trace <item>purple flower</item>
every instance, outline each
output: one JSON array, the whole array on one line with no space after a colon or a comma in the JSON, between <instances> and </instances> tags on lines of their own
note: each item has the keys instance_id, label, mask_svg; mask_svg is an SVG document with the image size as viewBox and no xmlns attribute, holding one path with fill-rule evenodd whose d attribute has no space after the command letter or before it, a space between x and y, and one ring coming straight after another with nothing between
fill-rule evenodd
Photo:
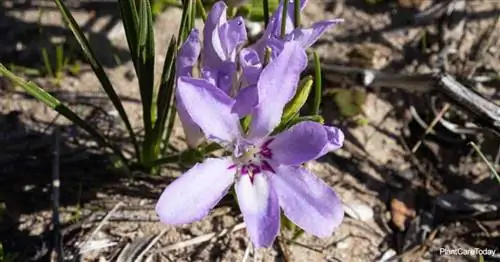
<instances>
[{"instance_id":1,"label":"purple flower","mask_svg":"<svg viewBox=\"0 0 500 262\"><path fill-rule=\"evenodd\" d=\"M313 24L311 28L294 28L294 23L295 19L294 12L294 0L285 0L289 1L286 19L286 27L284 41L296 41L300 43L303 48L308 48L314 44L321 36L324 32L332 26L343 21L343 19L337 19L320 21ZM280 4L277 9L273 14L269 21L269 23L264 32L263 36L252 46L262 58L265 48L270 44L269 42L276 38L281 38L281 26L283 14L283 1L280 1ZM308 0L300 0L300 6L301 12L305 7Z\"/></svg>"},{"instance_id":2,"label":"purple flower","mask_svg":"<svg viewBox=\"0 0 500 262\"><path fill-rule=\"evenodd\" d=\"M203 32L204 36L202 62L202 74L204 78L209 80L215 85L223 90L229 95L236 80L236 71L237 67L236 62L237 54L241 45L247 41L247 33L242 16L231 20L226 20L227 12L227 7L224 2L220 1L213 5L211 10L208 15L205 24Z\"/></svg>"},{"instance_id":3,"label":"purple flower","mask_svg":"<svg viewBox=\"0 0 500 262\"><path fill-rule=\"evenodd\" d=\"M273 130L279 123L285 106L295 93L300 74L305 69L307 61L305 50L297 43L292 41L285 44L281 53L264 68L255 86L258 104L251 110L252 121L247 134L243 133L239 122L240 116L235 109L243 100L234 99L205 79L200 79L184 76L179 79L177 98L183 101L187 113L209 139L217 142L233 153L230 157L210 158L196 165L178 178L164 190L156 206L156 210L162 222L168 224L185 224L200 220L219 202L233 184L241 211L251 239L256 247L267 247L271 245L279 230L281 207L288 218L307 232L320 237L327 237L338 227L343 218L343 210L339 199L332 189L314 175L300 166L305 162L316 159L329 151L341 148L344 138L343 133L335 127L329 127L313 122L302 122L274 136L270 135Z\"/></svg>"},{"instance_id":4,"label":"purple flower","mask_svg":"<svg viewBox=\"0 0 500 262\"><path fill-rule=\"evenodd\" d=\"M243 19L240 17L230 20L226 19L227 5L221 1L214 4L208 15L203 32L204 37L203 46L203 51L201 59L201 77L224 91L228 94L232 93L236 93L237 83L237 54L241 45L247 41L247 35ZM199 33L197 29L193 29L179 51L176 67L177 77L188 76L193 76L193 68L200 55L201 45L199 37ZM179 115L186 137L187 142L189 146L195 148L202 142L204 136L197 124L194 122L186 111L183 101L178 96L177 107Z\"/></svg>"}]
</instances>

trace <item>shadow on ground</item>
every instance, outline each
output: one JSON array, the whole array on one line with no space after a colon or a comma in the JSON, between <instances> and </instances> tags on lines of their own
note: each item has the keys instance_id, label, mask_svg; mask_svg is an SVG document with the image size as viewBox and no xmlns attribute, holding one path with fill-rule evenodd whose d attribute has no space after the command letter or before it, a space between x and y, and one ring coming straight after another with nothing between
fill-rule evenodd
<instances>
[{"instance_id":1,"label":"shadow on ground","mask_svg":"<svg viewBox=\"0 0 500 262\"><path fill-rule=\"evenodd\" d=\"M71 32L60 24L59 12L53 1L12 1L0 4L0 31L4 32L0 40L0 61L5 64L13 64L19 66L38 69L43 69L42 50L46 49L51 60L55 60L56 46L62 44L65 56L71 61L81 60L85 62L85 58ZM85 22L80 25L102 65L108 68L113 68L130 60L129 51L116 46L109 40L108 36L114 27L119 26L120 16L117 2L113 1L64 1L73 14L78 13L90 14ZM38 22L49 12L52 17L56 14L57 18L51 17L50 20L56 24L45 24ZM95 32L96 24L99 31Z\"/></svg>"}]
</instances>

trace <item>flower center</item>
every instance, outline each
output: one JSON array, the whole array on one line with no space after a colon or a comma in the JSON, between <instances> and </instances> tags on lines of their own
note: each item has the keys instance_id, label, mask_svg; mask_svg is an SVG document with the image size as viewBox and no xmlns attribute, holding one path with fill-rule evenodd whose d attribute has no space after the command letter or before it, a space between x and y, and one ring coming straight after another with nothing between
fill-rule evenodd
<instances>
[{"instance_id":1,"label":"flower center","mask_svg":"<svg viewBox=\"0 0 500 262\"><path fill-rule=\"evenodd\" d=\"M272 159L272 153L268 146L272 139L262 144L261 146L249 145L243 147L242 152L239 156L233 156L234 164L229 167L229 169L236 168L239 175L248 175L253 183L253 177L263 171L268 171L274 173L274 171L268 161Z\"/></svg>"}]
</instances>

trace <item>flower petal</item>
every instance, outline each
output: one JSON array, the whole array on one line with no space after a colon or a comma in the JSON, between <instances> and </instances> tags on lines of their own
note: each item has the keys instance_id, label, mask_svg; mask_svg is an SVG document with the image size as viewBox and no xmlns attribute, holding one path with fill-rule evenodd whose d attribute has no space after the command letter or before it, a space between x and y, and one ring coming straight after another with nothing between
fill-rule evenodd
<instances>
[{"instance_id":1,"label":"flower petal","mask_svg":"<svg viewBox=\"0 0 500 262\"><path fill-rule=\"evenodd\" d=\"M212 7L208 14L207 19L204 26L203 35L204 39L203 40L203 65L212 66L217 66L221 62L221 58L215 49L222 49L221 45L219 38L218 29L222 24L226 23L226 19L227 5L222 1L217 1Z\"/></svg>"},{"instance_id":2,"label":"flower petal","mask_svg":"<svg viewBox=\"0 0 500 262\"><path fill-rule=\"evenodd\" d=\"M190 33L185 41L181 47L178 54L176 62L176 70L177 76L192 76L192 70L200 54L201 46L200 47L199 31L194 28Z\"/></svg>"},{"instance_id":3,"label":"flower petal","mask_svg":"<svg viewBox=\"0 0 500 262\"><path fill-rule=\"evenodd\" d=\"M255 139L265 137L279 124L285 105L295 94L300 75L307 65L307 57L304 49L294 42L287 42L284 46L283 50L276 59L270 62L263 70L257 84L258 104L252 112L253 117L252 124L249 131L249 139Z\"/></svg>"},{"instance_id":4,"label":"flower petal","mask_svg":"<svg viewBox=\"0 0 500 262\"><path fill-rule=\"evenodd\" d=\"M297 28L292 31L286 38L287 41L298 41L303 48L308 48L314 44L321 36L324 32L332 26L341 22L343 22L343 19L337 19L333 20L329 20L317 22L313 24L311 28L307 28L305 29L301 28Z\"/></svg>"},{"instance_id":5,"label":"flower petal","mask_svg":"<svg viewBox=\"0 0 500 262\"><path fill-rule=\"evenodd\" d=\"M223 90L226 94L230 94L234 83L236 79L236 64L229 61L225 61L220 63L218 67L204 67L202 70L202 74L203 78L207 80L212 84L218 88Z\"/></svg>"},{"instance_id":6,"label":"flower petal","mask_svg":"<svg viewBox=\"0 0 500 262\"><path fill-rule=\"evenodd\" d=\"M236 59L237 50L247 39L247 34L245 25L242 17L238 17L228 21L220 26L219 31L219 38L223 51L225 59L233 62L237 60Z\"/></svg>"},{"instance_id":7,"label":"flower petal","mask_svg":"<svg viewBox=\"0 0 500 262\"><path fill-rule=\"evenodd\" d=\"M241 135L240 130L239 120L237 115L230 111L234 104L234 100L228 96L221 90L217 88L205 80L186 77L182 77L178 79L177 97L185 107L187 112L195 123L199 126L208 139L218 142L231 142Z\"/></svg>"},{"instance_id":8,"label":"flower petal","mask_svg":"<svg viewBox=\"0 0 500 262\"><path fill-rule=\"evenodd\" d=\"M310 121L304 121L293 126L289 129L275 136L273 140L269 143L268 148L271 150L273 159L280 164L287 165L299 165L305 162L316 159L325 151L327 146L330 144L325 127L321 124Z\"/></svg>"},{"instance_id":9,"label":"flower petal","mask_svg":"<svg viewBox=\"0 0 500 262\"><path fill-rule=\"evenodd\" d=\"M342 205L336 193L326 184L313 174L301 167L281 166L276 169L276 174L269 176L273 187L278 197L280 205L283 210L285 215L294 223L310 234L320 237L326 237L330 236L343 220L344 213Z\"/></svg>"},{"instance_id":10,"label":"flower petal","mask_svg":"<svg viewBox=\"0 0 500 262\"><path fill-rule=\"evenodd\" d=\"M278 233L280 222L280 211L276 194L272 189L267 179L267 176L262 173L254 176L253 183L248 175L244 175L236 182L235 187L239 205L245 221L249 235L255 247L269 247L273 242Z\"/></svg>"},{"instance_id":11,"label":"flower petal","mask_svg":"<svg viewBox=\"0 0 500 262\"><path fill-rule=\"evenodd\" d=\"M170 184L163 192L158 201L156 207L156 211L159 216L162 223L169 224L184 224L194 222L200 220L207 215L212 208L226 195L228 189L234 180L234 170L228 169L233 162L227 158L222 158L218 159L210 158L201 163L197 164Z\"/></svg>"},{"instance_id":12,"label":"flower petal","mask_svg":"<svg viewBox=\"0 0 500 262\"><path fill-rule=\"evenodd\" d=\"M178 113L184 132L186 136L186 141L189 147L195 148L202 143L204 136L202 131L199 126L195 123L187 111L181 99L176 99L176 106Z\"/></svg>"},{"instance_id":13,"label":"flower petal","mask_svg":"<svg viewBox=\"0 0 500 262\"><path fill-rule=\"evenodd\" d=\"M239 54L240 56L239 60L242 70L242 79L245 85L252 85L256 84L262 71L262 64L259 57L258 53L254 49L250 48L243 48Z\"/></svg>"},{"instance_id":14,"label":"flower petal","mask_svg":"<svg viewBox=\"0 0 500 262\"><path fill-rule=\"evenodd\" d=\"M327 133L327 137L329 142L325 148L324 150L326 151L325 153L336 150L342 147L343 145L344 139L345 137L343 132L339 128L331 126L324 126L325 129Z\"/></svg>"},{"instance_id":15,"label":"flower petal","mask_svg":"<svg viewBox=\"0 0 500 262\"><path fill-rule=\"evenodd\" d=\"M241 118L246 116L250 114L253 108L257 105L258 101L258 98L257 89L256 85L252 85L244 88L240 90L237 94L235 98L235 103L232 109L232 112L236 113Z\"/></svg>"}]
</instances>

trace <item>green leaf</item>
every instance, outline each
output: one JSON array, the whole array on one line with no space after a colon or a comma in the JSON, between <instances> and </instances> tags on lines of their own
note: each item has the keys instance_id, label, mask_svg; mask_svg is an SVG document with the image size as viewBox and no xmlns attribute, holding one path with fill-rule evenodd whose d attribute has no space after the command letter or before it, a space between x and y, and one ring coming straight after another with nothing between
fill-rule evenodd
<instances>
[{"instance_id":1,"label":"green leaf","mask_svg":"<svg viewBox=\"0 0 500 262\"><path fill-rule=\"evenodd\" d=\"M300 2L302 1L294 1L294 19L295 17L294 23L294 27L296 28L300 27L301 21L300 6Z\"/></svg>"},{"instance_id":2,"label":"green leaf","mask_svg":"<svg viewBox=\"0 0 500 262\"><path fill-rule=\"evenodd\" d=\"M239 15L242 15L253 21L264 21L265 23L266 17L265 12L264 10L266 6L264 5L264 1L262 0L252 0L246 4L241 6L238 12ZM267 20L268 20L269 13L271 13L275 11L279 5L279 0L266 0L267 4L268 4L267 8L268 10L267 15L268 13Z\"/></svg>"},{"instance_id":3,"label":"green leaf","mask_svg":"<svg viewBox=\"0 0 500 262\"><path fill-rule=\"evenodd\" d=\"M314 60L314 71L315 75L314 82L315 86L314 93L314 97L312 114L314 115L318 115L320 110L321 101L322 93L322 76L320 59L317 53L314 50L313 54Z\"/></svg>"},{"instance_id":4,"label":"green leaf","mask_svg":"<svg viewBox=\"0 0 500 262\"><path fill-rule=\"evenodd\" d=\"M123 23L127 41L130 51L132 59L133 58L137 57L137 51L139 31L139 16L137 12L136 4L135 0L118 0L119 7L121 16ZM134 67L136 67L136 62L134 59Z\"/></svg>"},{"instance_id":5,"label":"green leaf","mask_svg":"<svg viewBox=\"0 0 500 262\"><path fill-rule=\"evenodd\" d=\"M311 89L313 83L312 76L307 76L307 77L301 80L299 84L299 86L295 95L292 99L285 107L284 112L282 117L282 121L287 121L296 114L297 114L304 105L305 104L310 93Z\"/></svg>"},{"instance_id":6,"label":"green leaf","mask_svg":"<svg viewBox=\"0 0 500 262\"><path fill-rule=\"evenodd\" d=\"M146 136L148 136L151 132L153 128L153 113L152 108L154 84L154 60L155 54L154 43L153 20L149 0L140 0L139 30L138 47L138 55L135 59L137 60L137 73L143 111L143 119Z\"/></svg>"},{"instance_id":7,"label":"green leaf","mask_svg":"<svg viewBox=\"0 0 500 262\"><path fill-rule=\"evenodd\" d=\"M115 154L118 155L126 164L127 160L123 155L120 150L108 143L105 138L92 127L72 111L68 107L63 104L56 98L41 88L33 82L26 82L21 78L15 75L10 71L2 64L0 62L0 74L9 79L17 85L24 89L26 92L56 111L68 119L72 122L86 131L93 136L96 141L102 146L112 149Z\"/></svg>"},{"instance_id":8,"label":"green leaf","mask_svg":"<svg viewBox=\"0 0 500 262\"><path fill-rule=\"evenodd\" d=\"M109 79L105 73L102 66L98 61L82 31L71 14L68 9L61 0L54 0L64 20L75 37L93 70L100 82L102 87L118 112L118 113L124 122L130 136L138 157L140 154L139 147L127 114L122 104Z\"/></svg>"},{"instance_id":9,"label":"green leaf","mask_svg":"<svg viewBox=\"0 0 500 262\"><path fill-rule=\"evenodd\" d=\"M205 10L203 5L202 0L196 0L197 13L200 15L204 23L207 19L207 14Z\"/></svg>"},{"instance_id":10,"label":"green leaf","mask_svg":"<svg viewBox=\"0 0 500 262\"><path fill-rule=\"evenodd\" d=\"M283 1L283 5L281 17L281 38L284 38L285 36L286 30L286 26L288 19L287 20L288 13L288 9L289 1L287 0L285 1Z\"/></svg>"},{"instance_id":11,"label":"green leaf","mask_svg":"<svg viewBox=\"0 0 500 262\"><path fill-rule=\"evenodd\" d=\"M178 46L180 46L184 41L187 37L192 28L189 26L191 25L190 20L192 13L192 7L193 9L192 2L194 2L190 0L185 2L187 2L188 3L183 5L183 11L181 19L181 23L179 28L178 37Z\"/></svg>"},{"instance_id":12,"label":"green leaf","mask_svg":"<svg viewBox=\"0 0 500 262\"><path fill-rule=\"evenodd\" d=\"M154 132L155 146L155 151L159 153L161 140L163 139L167 117L169 113L172 103L174 91L175 83L175 70L176 52L177 46L176 39L172 37L167 50L166 56L164 61L162 74L156 102L157 114L158 116L155 122ZM168 143L168 140L164 142Z\"/></svg>"}]
</instances>

